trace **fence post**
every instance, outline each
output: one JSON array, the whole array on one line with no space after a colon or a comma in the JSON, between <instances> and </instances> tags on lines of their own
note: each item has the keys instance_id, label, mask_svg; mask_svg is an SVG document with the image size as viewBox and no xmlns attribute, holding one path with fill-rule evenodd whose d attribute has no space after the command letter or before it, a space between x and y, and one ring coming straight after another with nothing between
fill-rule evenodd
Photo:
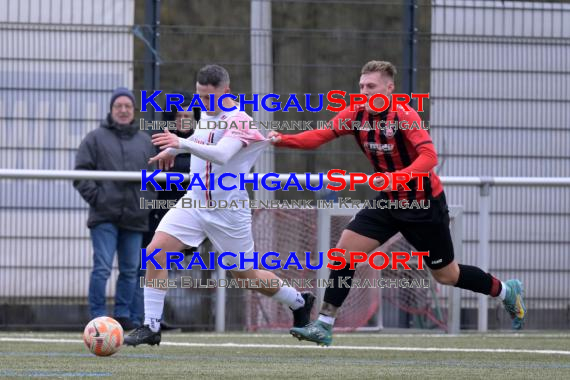
<instances>
[{"instance_id":1,"label":"fence post","mask_svg":"<svg viewBox=\"0 0 570 380\"><path fill-rule=\"evenodd\" d=\"M144 36L149 45L145 44L144 63L144 89L148 91L159 90L159 82L160 72L159 68L160 62L158 55L160 47L159 41L160 33L159 27L160 25L160 0L146 0L145 5L145 21ZM149 111L144 113L146 117L147 121L155 120L155 111L153 107L149 107Z\"/></svg>"},{"instance_id":2,"label":"fence post","mask_svg":"<svg viewBox=\"0 0 570 380\"><path fill-rule=\"evenodd\" d=\"M404 12L404 46L403 50L404 52L403 63L404 67L403 74L403 88L406 93L411 95L415 90L416 78L416 58L417 34L418 30L416 26L416 20L417 0L406 0ZM410 104L415 107L415 101L412 101Z\"/></svg>"},{"instance_id":3,"label":"fence post","mask_svg":"<svg viewBox=\"0 0 570 380\"><path fill-rule=\"evenodd\" d=\"M260 94L261 97L266 94L273 93L273 53L272 48L273 44L272 39L272 5L271 1L261 0L251 0L251 23L250 27L251 35L250 41L251 53L251 82L252 94ZM274 150L273 146L269 146L262 154L255 166L255 172L268 173L275 171L275 163ZM268 122L273 120L273 113L263 109L257 111L253 111L253 116L254 120ZM270 200L275 198L274 192L262 189L253 193L255 199ZM267 132L263 129L259 130L264 134Z\"/></svg>"},{"instance_id":4,"label":"fence post","mask_svg":"<svg viewBox=\"0 0 570 380\"><path fill-rule=\"evenodd\" d=\"M463 255L463 206L450 206L451 225L451 229L454 251L455 259L459 262L461 262ZM459 334L461 326L460 322L461 312L461 302L460 289L456 287L451 287L450 289L448 307L448 328L447 332L450 334Z\"/></svg>"},{"instance_id":5,"label":"fence post","mask_svg":"<svg viewBox=\"0 0 570 380\"><path fill-rule=\"evenodd\" d=\"M317 271L316 275L317 279L316 290L316 306L317 310L320 310L324 298L325 288L319 286L319 280L323 279L328 279L330 271L327 267L328 261L326 254L330 245L330 235L331 221L329 209L317 209L317 252L323 252L323 264Z\"/></svg>"},{"instance_id":6,"label":"fence post","mask_svg":"<svg viewBox=\"0 0 570 380\"><path fill-rule=\"evenodd\" d=\"M478 265L480 269L486 272L489 272L490 236L490 193L491 179L483 179L480 191L478 227L479 231L479 246ZM478 294L478 332L486 332L488 328L488 295Z\"/></svg>"}]
</instances>

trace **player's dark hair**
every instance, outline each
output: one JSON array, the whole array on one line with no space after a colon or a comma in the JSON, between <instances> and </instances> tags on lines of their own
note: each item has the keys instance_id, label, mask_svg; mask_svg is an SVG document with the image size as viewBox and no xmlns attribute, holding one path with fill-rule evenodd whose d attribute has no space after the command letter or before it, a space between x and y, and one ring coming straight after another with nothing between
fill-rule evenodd
<instances>
[{"instance_id":1,"label":"player's dark hair","mask_svg":"<svg viewBox=\"0 0 570 380\"><path fill-rule=\"evenodd\" d=\"M195 121L200 121L201 117L201 108L196 106L191 108L193 115ZM186 100L181 104L180 105L182 109L187 110L192 102ZM179 112L175 106L172 106L173 111L172 112L172 116L170 120L174 120Z\"/></svg>"},{"instance_id":2,"label":"player's dark hair","mask_svg":"<svg viewBox=\"0 0 570 380\"><path fill-rule=\"evenodd\" d=\"M218 65L208 65L199 70L197 77L197 82L202 85L211 85L217 88L224 86L228 86L230 82L229 74L226 69Z\"/></svg>"}]
</instances>

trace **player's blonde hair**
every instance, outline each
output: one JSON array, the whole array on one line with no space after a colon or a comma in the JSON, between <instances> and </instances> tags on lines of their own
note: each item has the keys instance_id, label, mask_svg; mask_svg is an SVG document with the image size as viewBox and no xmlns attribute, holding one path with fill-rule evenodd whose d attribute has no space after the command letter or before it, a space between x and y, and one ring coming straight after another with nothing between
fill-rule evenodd
<instances>
[{"instance_id":1,"label":"player's blonde hair","mask_svg":"<svg viewBox=\"0 0 570 380\"><path fill-rule=\"evenodd\" d=\"M391 63L387 61L378 61L374 60L366 63L363 67L361 71L361 75L375 72L379 72L383 76L389 77L392 80L394 80L397 73L395 66Z\"/></svg>"}]
</instances>

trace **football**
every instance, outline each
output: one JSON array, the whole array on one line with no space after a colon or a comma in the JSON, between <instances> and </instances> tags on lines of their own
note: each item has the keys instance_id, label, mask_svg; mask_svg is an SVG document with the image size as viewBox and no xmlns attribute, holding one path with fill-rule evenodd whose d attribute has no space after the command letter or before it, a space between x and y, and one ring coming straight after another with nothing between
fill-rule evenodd
<instances>
[{"instance_id":1,"label":"football","mask_svg":"<svg viewBox=\"0 0 570 380\"><path fill-rule=\"evenodd\" d=\"M123 343L123 339L124 339L122 326L114 319L109 317L99 317L90 321L86 326L84 330L83 337L84 342L88 349L94 354L98 356L109 356L119 351Z\"/></svg>"}]
</instances>

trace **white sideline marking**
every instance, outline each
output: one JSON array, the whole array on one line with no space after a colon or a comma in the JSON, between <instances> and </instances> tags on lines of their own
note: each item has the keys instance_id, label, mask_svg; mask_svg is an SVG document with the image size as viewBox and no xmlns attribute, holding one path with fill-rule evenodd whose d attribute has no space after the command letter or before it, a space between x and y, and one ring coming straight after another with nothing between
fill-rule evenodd
<instances>
[{"instance_id":1,"label":"white sideline marking","mask_svg":"<svg viewBox=\"0 0 570 380\"><path fill-rule=\"evenodd\" d=\"M468 339L475 338L541 338L564 338L562 339L570 338L570 333L531 333L527 332L523 333L510 332L500 333L489 333L467 332L459 334L431 333L433 334L419 333L384 333L380 332L368 333L354 332L356 333L335 333L334 338L368 339L373 338L381 339L385 338L464 338ZM171 334L167 332L167 336L177 337L216 338L234 338L238 339L255 338L281 338L292 337L287 333L250 333L246 334L240 333L217 333L213 332L209 333L175 333ZM80 336L82 333L37 333L32 332L28 333L20 333L17 335L22 337L55 338L65 335L70 336ZM0 338L5 337L9 338L16 335L15 333L0 333Z\"/></svg>"},{"instance_id":2,"label":"white sideline marking","mask_svg":"<svg viewBox=\"0 0 570 380\"><path fill-rule=\"evenodd\" d=\"M307 349L348 350L363 351L361 350L384 351L426 352L458 352L481 353L520 353L554 355L570 355L570 351L556 350L540 350L518 349L456 348L422 347L400 347L378 346L332 346L324 348L313 345L289 345L267 344L251 344L229 343L198 343L176 342L161 342L161 345L167 346L203 348L213 347L222 348L273 348L277 349L284 348L289 349L293 348L298 349ZM41 343L83 343L83 340L73 339L49 339L27 338L0 338L1 342L11 342L18 343L22 342Z\"/></svg>"},{"instance_id":3,"label":"white sideline marking","mask_svg":"<svg viewBox=\"0 0 570 380\"><path fill-rule=\"evenodd\" d=\"M469 332L458 334L447 334L443 332L430 334L420 333L385 333L379 332L369 333L356 332L352 333L335 333L334 338L368 338L415 338L465 338L470 339L475 337L496 338L511 338L516 337L539 338L570 338L570 333L517 333L513 332L497 333L487 333ZM191 337L216 338L270 338L291 337L291 334L261 333L242 334L238 333L231 334L225 333L182 333L186 336Z\"/></svg>"}]
</instances>

